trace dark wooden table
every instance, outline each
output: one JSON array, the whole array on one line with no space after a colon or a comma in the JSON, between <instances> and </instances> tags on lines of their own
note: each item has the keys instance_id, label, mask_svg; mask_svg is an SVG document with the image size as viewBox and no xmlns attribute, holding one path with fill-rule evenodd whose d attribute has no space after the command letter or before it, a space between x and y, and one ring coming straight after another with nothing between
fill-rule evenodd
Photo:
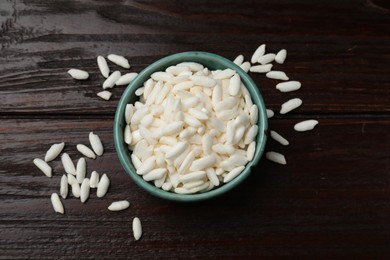
<instances>
[{"instance_id":1,"label":"dark wooden table","mask_svg":"<svg viewBox=\"0 0 390 260\"><path fill-rule=\"evenodd\" d=\"M335 1L77 1L73 0L43 1L1 0L0 5L0 221L0 259L114 258L225 259L285 256L334 257L390 257L390 6L387 1ZM270 139L265 148L286 154L288 165L282 166L263 159L250 176L241 186L221 198L194 204L181 204L160 200L144 192L127 177L115 153L112 133L114 113L124 87L115 87L111 101L104 101L96 96L103 81L96 63L96 55L119 54L127 57L132 65L131 71L138 72L157 59L181 51L198 50L216 53L231 59L242 53L248 61L256 47L265 42L270 53L285 48L289 51L285 65L275 65L275 69L283 70L293 79L301 81L303 86L298 92L281 93L274 88L277 81L268 79L260 74L251 74L261 90L267 107L278 112L282 103L293 97L301 97L304 102L302 107L286 115L277 115L269 121L269 128L278 131L290 141L290 146L283 147ZM105 198L97 199L95 193L85 205L71 197L64 201L66 215L55 214L50 203L50 193L59 191L60 177L64 172L59 159L50 163L54 170L53 178L46 178L32 163L33 158L42 158L52 143L66 142L66 150L74 160L80 156L75 147L79 143L87 144L89 131L99 134L105 146L105 155L97 160L88 160L88 171L106 172L111 178L111 189ZM321 121L313 131L301 133L293 131L295 122L311 118ZM131 222L136 215L143 223L144 235L140 241L133 241ZM108 212L107 207L113 200L128 199L132 207L122 212ZM90 80L74 81L66 72L69 68L82 68L90 72Z\"/></svg>"}]
</instances>

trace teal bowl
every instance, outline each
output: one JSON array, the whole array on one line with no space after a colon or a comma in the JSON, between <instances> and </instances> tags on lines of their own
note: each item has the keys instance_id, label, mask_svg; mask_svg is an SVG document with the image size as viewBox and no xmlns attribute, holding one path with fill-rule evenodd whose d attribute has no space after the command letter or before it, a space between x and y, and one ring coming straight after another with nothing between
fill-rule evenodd
<instances>
[{"instance_id":1,"label":"teal bowl","mask_svg":"<svg viewBox=\"0 0 390 260\"><path fill-rule=\"evenodd\" d=\"M158 60L143 70L128 86L125 90L118 104L115 116L114 125L114 137L115 147L120 161L127 174L134 182L144 190L153 195L160 198L172 201L185 202L191 202L205 200L219 196L231 190L245 180L250 173L252 167L257 165L263 153L267 137L266 133L268 125L265 105L257 86L251 78L238 66L231 61L225 58L215 54L204 52L193 51L174 54ZM179 63L188 61L200 63L211 70L230 68L238 72L242 81L250 93L253 103L257 105L259 111L257 143L254 157L252 161L248 162L242 173L229 182L221 185L209 191L202 193L188 194L179 194L158 188L152 183L145 181L141 176L137 174L131 160L131 151L129 151L123 137L124 130L126 123L124 118L126 105L130 103L135 103L138 99L134 92L139 88L142 87L144 82L150 78L151 74L157 71L163 71L168 67Z\"/></svg>"}]
</instances>

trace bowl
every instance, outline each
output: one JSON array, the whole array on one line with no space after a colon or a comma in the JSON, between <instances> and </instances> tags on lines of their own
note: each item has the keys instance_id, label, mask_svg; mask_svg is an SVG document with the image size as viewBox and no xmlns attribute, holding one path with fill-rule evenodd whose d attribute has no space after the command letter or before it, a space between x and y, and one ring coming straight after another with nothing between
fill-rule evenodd
<instances>
[{"instance_id":1,"label":"bowl","mask_svg":"<svg viewBox=\"0 0 390 260\"><path fill-rule=\"evenodd\" d=\"M115 116L114 125L114 141L116 150L120 161L127 174L135 183L150 194L160 198L172 201L185 202L201 201L219 196L231 190L245 180L250 173L252 167L257 165L263 153L266 141L267 120L266 109L261 95L256 85L249 75L238 66L231 61L221 56L212 53L193 51L174 54L158 60L143 70L128 86L125 90L118 104ZM157 71L163 71L168 67L179 63L188 61L200 63L211 70L231 68L236 71L240 76L242 81L250 93L253 103L257 105L259 112L258 127L259 131L256 138L256 148L253 160L247 163L244 170L235 178L229 182L221 185L207 192L191 194L179 194L161 189L146 181L141 176L137 174L131 160L131 151L129 151L123 137L124 130L126 123L124 119L126 104L133 103L139 99L134 93L138 88L142 87L144 82L149 79L151 74Z\"/></svg>"}]
</instances>

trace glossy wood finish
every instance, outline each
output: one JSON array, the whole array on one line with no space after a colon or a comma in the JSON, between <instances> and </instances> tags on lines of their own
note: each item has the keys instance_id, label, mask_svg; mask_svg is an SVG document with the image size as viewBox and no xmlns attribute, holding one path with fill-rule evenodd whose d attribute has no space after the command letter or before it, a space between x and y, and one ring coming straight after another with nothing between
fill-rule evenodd
<instances>
[{"instance_id":1,"label":"glossy wood finish","mask_svg":"<svg viewBox=\"0 0 390 260\"><path fill-rule=\"evenodd\" d=\"M274 1L45 1L41 0L29 1L0 1L0 255L0 259L109 258L149 259L153 258L186 259L236 259L287 256L318 258L349 257L390 258L390 73L390 12L385 1ZM248 59L260 43L266 43L268 52L276 52L283 47L289 51L284 65L274 65L275 70L284 70L292 79L302 81L302 89L297 92L281 93L273 88L278 81L270 80L259 74L251 74L258 85L268 108L278 111L282 103L293 97L300 97L304 102L302 107L286 115L277 115L269 121L269 127L286 137L292 143L286 148L269 139L266 149L281 152L286 155L288 164L284 167L262 159L251 175L240 187L215 200L192 204L166 202L146 194L127 177L115 153L112 132L115 109L124 87L115 87L111 101L104 101L96 96L103 81L96 64L96 56L116 53L128 57L133 67L128 71L138 72L157 59L179 51L199 50L217 53L231 59L242 53ZM72 197L64 201L66 215L55 214L50 203L50 193L59 191L60 178L64 172L59 159L50 163L54 170L53 178L46 178L32 163L33 158L42 158L52 143L66 141L65 151L75 160L81 156L74 147L79 143L87 144L89 131L99 134L105 146L104 157L87 161L89 171L106 172L113 182L106 197L98 199L94 191L85 205ZM292 130L295 123L308 118L316 118L321 122L312 132L298 133ZM73 80L65 72L70 68L82 68L90 72L90 79L82 82ZM144 234L140 241L133 241L131 222L136 215L143 222ZM122 212L108 212L107 207L113 200L129 199L131 207ZM126 71L110 64L110 68Z\"/></svg>"}]
</instances>

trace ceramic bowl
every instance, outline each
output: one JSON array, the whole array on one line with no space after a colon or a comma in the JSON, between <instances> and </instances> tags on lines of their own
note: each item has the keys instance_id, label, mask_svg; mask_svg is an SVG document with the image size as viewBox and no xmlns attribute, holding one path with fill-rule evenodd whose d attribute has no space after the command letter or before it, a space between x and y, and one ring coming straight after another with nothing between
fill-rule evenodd
<instances>
[{"instance_id":1,"label":"ceramic bowl","mask_svg":"<svg viewBox=\"0 0 390 260\"><path fill-rule=\"evenodd\" d=\"M115 147L120 161L127 175L139 186L144 190L149 193L160 198L173 201L188 202L210 199L223 194L231 190L245 180L251 172L251 168L258 163L263 153L266 141L267 120L266 109L261 95L257 86L247 73L231 61L225 58L215 54L205 52L193 51L174 54L158 60L143 70L128 86L125 90L118 104L114 122L114 137ZM229 68L235 70L240 76L242 81L250 93L253 103L257 105L259 110L258 129L258 134L256 138L256 150L253 160L247 163L242 173L229 182L216 187L209 191L201 193L189 194L179 194L161 189L156 187L153 183L145 181L141 176L137 174L131 160L131 152L128 147L123 138L123 134L126 123L124 119L126 104L133 103L139 99L135 94L136 90L143 86L144 82L150 78L151 74L157 71L163 71L168 67L182 62L197 62L212 70Z\"/></svg>"}]
</instances>

